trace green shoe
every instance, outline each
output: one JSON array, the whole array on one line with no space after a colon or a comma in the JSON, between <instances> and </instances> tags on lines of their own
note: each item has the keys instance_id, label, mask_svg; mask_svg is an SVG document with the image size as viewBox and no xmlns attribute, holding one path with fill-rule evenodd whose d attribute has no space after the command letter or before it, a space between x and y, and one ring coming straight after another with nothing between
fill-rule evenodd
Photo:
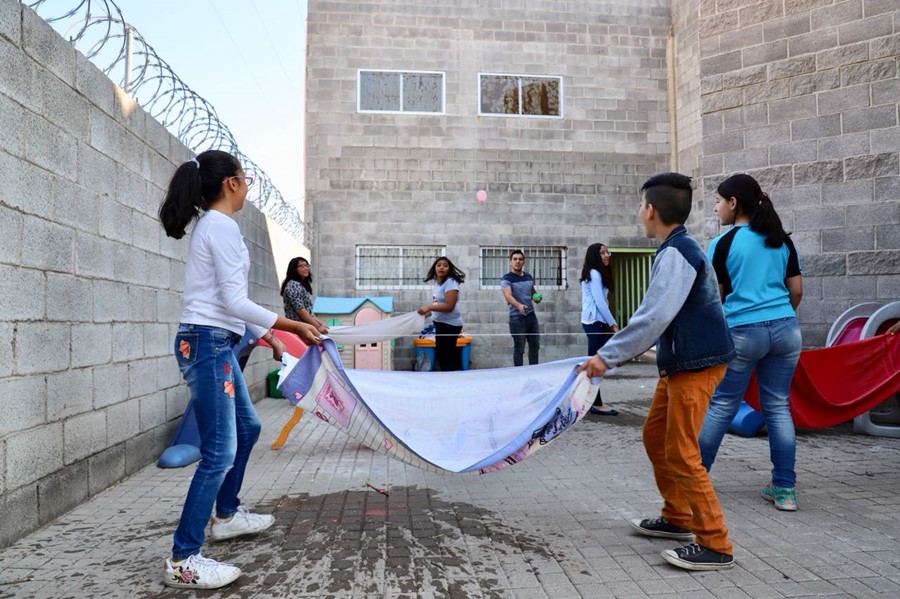
<instances>
[{"instance_id":1,"label":"green shoe","mask_svg":"<svg viewBox=\"0 0 900 599\"><path fill-rule=\"evenodd\" d=\"M795 511L798 509L795 491L795 487L787 488L778 487L769 483L761 489L761 495L767 500L774 503L776 509L784 511Z\"/></svg>"}]
</instances>

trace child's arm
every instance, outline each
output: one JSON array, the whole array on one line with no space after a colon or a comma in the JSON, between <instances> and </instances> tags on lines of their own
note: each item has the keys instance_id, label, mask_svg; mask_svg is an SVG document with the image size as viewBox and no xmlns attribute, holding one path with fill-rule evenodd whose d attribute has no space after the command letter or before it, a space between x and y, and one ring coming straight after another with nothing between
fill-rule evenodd
<instances>
[{"instance_id":1,"label":"child's arm","mask_svg":"<svg viewBox=\"0 0 900 599\"><path fill-rule=\"evenodd\" d=\"M614 335L606 345L597 352L600 358L608 367L620 364L642 353L653 346L681 309L697 277L697 270L688 263L677 249L667 247L657 257L653 265L649 287L640 305L629 321L627 326Z\"/></svg>"}]
</instances>

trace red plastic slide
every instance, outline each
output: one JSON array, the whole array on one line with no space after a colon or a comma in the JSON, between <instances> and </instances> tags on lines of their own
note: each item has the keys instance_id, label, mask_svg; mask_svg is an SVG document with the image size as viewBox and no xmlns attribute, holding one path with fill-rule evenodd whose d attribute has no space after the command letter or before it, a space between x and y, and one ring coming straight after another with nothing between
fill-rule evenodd
<instances>
[{"instance_id":1,"label":"red plastic slide","mask_svg":"<svg viewBox=\"0 0 900 599\"><path fill-rule=\"evenodd\" d=\"M900 334L890 335L881 335L854 342L801 352L800 359L791 384L790 400L793 419L797 428L823 428L845 422L871 409L900 392ZM754 376L743 399L755 409L759 411L758 390Z\"/></svg>"}]
</instances>

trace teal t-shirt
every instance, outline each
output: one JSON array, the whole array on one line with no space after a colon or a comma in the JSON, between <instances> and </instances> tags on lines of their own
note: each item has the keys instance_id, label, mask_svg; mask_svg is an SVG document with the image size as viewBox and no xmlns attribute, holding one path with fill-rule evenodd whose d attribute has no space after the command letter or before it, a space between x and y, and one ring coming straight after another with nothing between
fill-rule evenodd
<instances>
[{"instance_id":1,"label":"teal t-shirt","mask_svg":"<svg viewBox=\"0 0 900 599\"><path fill-rule=\"evenodd\" d=\"M789 237L780 248L765 247L765 236L750 229L748 225L741 224L733 227L711 241L708 251L708 256L716 271L720 285L725 285L726 293L723 304L728 326L732 327L796 316L784 279L801 274L799 257ZM716 256L716 247L729 235L731 244L726 256Z\"/></svg>"}]
</instances>

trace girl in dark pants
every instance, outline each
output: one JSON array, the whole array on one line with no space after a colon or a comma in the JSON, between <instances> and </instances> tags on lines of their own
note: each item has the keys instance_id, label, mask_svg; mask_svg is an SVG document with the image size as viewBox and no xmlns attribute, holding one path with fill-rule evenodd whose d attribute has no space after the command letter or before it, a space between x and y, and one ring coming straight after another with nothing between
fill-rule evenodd
<instances>
[{"instance_id":1,"label":"girl in dark pants","mask_svg":"<svg viewBox=\"0 0 900 599\"><path fill-rule=\"evenodd\" d=\"M606 343L618 329L617 325L608 305L608 294L612 287L612 276L610 264L611 255L607 246L601 243L594 243L587 249L580 279L582 291L582 309L581 322L588 339L588 356L594 356ZM604 407L599 389L590 413L613 416L618 414L617 410Z\"/></svg>"},{"instance_id":2,"label":"girl in dark pants","mask_svg":"<svg viewBox=\"0 0 900 599\"><path fill-rule=\"evenodd\" d=\"M457 346L458 337L463 325L459 304L459 285L465 281L465 274L452 264L447 257L439 257L432 265L423 281L434 281L432 303L422 307L417 312L425 316L431 316L435 326L436 337L435 342L435 358L442 371L457 371L463 369L460 350Z\"/></svg>"}]
</instances>

